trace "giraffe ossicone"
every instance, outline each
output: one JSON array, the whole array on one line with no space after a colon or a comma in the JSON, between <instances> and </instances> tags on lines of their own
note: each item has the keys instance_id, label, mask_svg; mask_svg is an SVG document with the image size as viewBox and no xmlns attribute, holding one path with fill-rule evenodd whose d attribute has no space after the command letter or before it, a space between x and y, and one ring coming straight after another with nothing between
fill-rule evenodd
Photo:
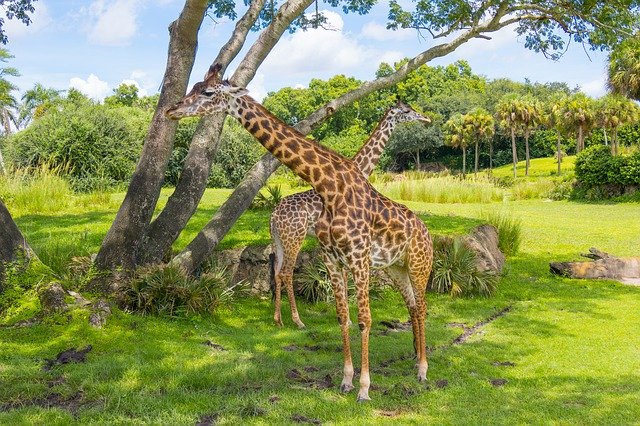
<instances>
[{"instance_id":1,"label":"giraffe ossicone","mask_svg":"<svg viewBox=\"0 0 640 426\"><path fill-rule=\"evenodd\" d=\"M317 144L282 122L257 102L245 94L245 89L235 87L227 81L221 81L216 69L212 68L203 82L196 83L191 91L180 101L166 112L169 117L177 119L191 115L205 115L223 111L233 116L270 152L297 175L312 185L322 200L323 210L316 224L316 233L333 287L341 331L344 362L341 389L345 391L351 390L354 372L349 336L348 315L344 275L345 268L351 272L355 283L358 308L358 322L361 332L361 359L359 401L368 400L370 383L369 366L369 337L371 326L371 317L369 303L369 276L371 268L387 268L403 298L410 314L418 361L418 380L425 380L427 371L425 328L426 307L425 292L433 261L433 245L425 224L409 209L385 197L373 188L355 162Z\"/></svg>"}]
</instances>

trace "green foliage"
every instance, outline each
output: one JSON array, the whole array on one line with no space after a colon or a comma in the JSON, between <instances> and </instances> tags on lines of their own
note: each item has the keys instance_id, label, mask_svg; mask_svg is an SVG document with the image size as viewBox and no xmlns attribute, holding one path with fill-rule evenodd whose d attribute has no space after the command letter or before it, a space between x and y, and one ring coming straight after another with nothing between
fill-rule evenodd
<instances>
[{"instance_id":1,"label":"green foliage","mask_svg":"<svg viewBox=\"0 0 640 426\"><path fill-rule=\"evenodd\" d=\"M491 296L497 288L499 277L486 271L479 271L476 267L476 254L464 244L460 238L441 237L436 239L434 243L434 259L432 275L429 284L429 288L438 293L448 294L452 296L470 296L474 295Z\"/></svg>"},{"instance_id":2,"label":"green foliage","mask_svg":"<svg viewBox=\"0 0 640 426\"><path fill-rule=\"evenodd\" d=\"M126 106L132 107L139 99L138 94L138 87L134 84L127 84L123 83L115 89L113 89L114 95L104 98L104 104L109 107Z\"/></svg>"},{"instance_id":3,"label":"green foliage","mask_svg":"<svg viewBox=\"0 0 640 426\"><path fill-rule=\"evenodd\" d=\"M608 87L613 92L636 100L640 100L640 37L637 33L623 41L611 51L609 56L608 77Z\"/></svg>"},{"instance_id":4,"label":"green foliage","mask_svg":"<svg viewBox=\"0 0 640 426\"><path fill-rule=\"evenodd\" d=\"M129 309L144 314L168 316L191 316L199 314L213 314L219 307L228 305L233 301L238 289L238 285L231 287L224 268L219 268L203 274L198 278L187 275L182 269L176 266L155 265L140 270L135 277L123 285L121 292L121 296L124 303Z\"/></svg>"},{"instance_id":5,"label":"green foliage","mask_svg":"<svg viewBox=\"0 0 640 426\"><path fill-rule=\"evenodd\" d=\"M283 197L282 189L280 185L268 185L266 188L266 194L263 192L259 192L255 198L252 203L251 208L258 209L265 209L272 210L279 204Z\"/></svg>"},{"instance_id":6,"label":"green foliage","mask_svg":"<svg viewBox=\"0 0 640 426\"><path fill-rule=\"evenodd\" d=\"M298 276L299 284L298 292L303 299L310 303L327 302L334 301L332 284L329 278L326 267L322 261L316 260L304 266L302 273Z\"/></svg>"},{"instance_id":7,"label":"green foliage","mask_svg":"<svg viewBox=\"0 0 640 426\"><path fill-rule=\"evenodd\" d=\"M496 227L498 231L499 243L500 250L507 256L512 256L518 253L521 243L521 237L523 225L521 220L497 211L492 211L483 214L483 219L490 224Z\"/></svg>"},{"instance_id":8,"label":"green foliage","mask_svg":"<svg viewBox=\"0 0 640 426\"><path fill-rule=\"evenodd\" d=\"M611 183L610 178L615 177L611 174L613 163L613 157L608 147L601 145L595 145L586 149L577 155L575 169L577 181L589 187Z\"/></svg>"},{"instance_id":9,"label":"green foliage","mask_svg":"<svg viewBox=\"0 0 640 426\"><path fill-rule=\"evenodd\" d=\"M44 164L40 167L33 169L21 169L13 170L4 175L0 176L0 197L16 212L43 213L50 213L59 212L69 205L72 199L72 190L69 181L62 177L59 169L51 169Z\"/></svg>"},{"instance_id":10,"label":"green foliage","mask_svg":"<svg viewBox=\"0 0 640 426\"><path fill-rule=\"evenodd\" d=\"M84 182L97 179L101 186L106 182L123 182L127 181L135 166L150 119L149 113L136 108L125 107L109 108L101 105L83 104L78 105L68 102L63 109L52 109L25 129L10 137L8 141L7 155L17 168L38 167L45 165L67 171L71 179L72 185L79 189L92 189L92 185Z\"/></svg>"}]
</instances>

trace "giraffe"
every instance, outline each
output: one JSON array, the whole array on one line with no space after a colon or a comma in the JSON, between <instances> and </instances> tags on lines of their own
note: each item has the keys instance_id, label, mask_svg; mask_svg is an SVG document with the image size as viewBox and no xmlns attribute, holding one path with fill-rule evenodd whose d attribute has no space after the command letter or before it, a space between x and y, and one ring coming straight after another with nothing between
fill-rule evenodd
<instances>
[{"instance_id":1,"label":"giraffe","mask_svg":"<svg viewBox=\"0 0 640 426\"><path fill-rule=\"evenodd\" d=\"M342 336L343 360L343 376L340 388L343 393L353 389L354 370L349 339L349 316L343 271L343 267L349 270L355 282L359 326L361 333L361 365L357 401L369 400L370 377L369 368L369 337L371 326L369 299L369 276L371 268L388 268L409 310L418 362L418 381L425 381L428 367L426 353L425 328L426 308L425 291L433 260L433 244L425 224L408 208L385 197L374 189L354 162L308 139L282 122L257 102L247 95L248 91L219 78L220 65L210 67L204 80L195 84L192 90L166 112L167 116L175 120L189 116L203 116L222 111L232 115L275 157L312 186L321 197L324 208L316 224L316 233L335 294L337 314Z\"/></svg>"},{"instance_id":2,"label":"giraffe","mask_svg":"<svg viewBox=\"0 0 640 426\"><path fill-rule=\"evenodd\" d=\"M284 284L288 298L293 322L300 328L305 328L304 324L300 319L296 304L293 288L293 273L297 257L306 235L315 236L315 225L323 210L322 197L314 190L309 190L285 197L280 201L271 214L270 223L270 229L273 246L274 303L275 307L274 320L277 325L282 326L281 311L281 288ZM388 109L367 141L356 154L353 160L366 178L373 171L388 140L396 125L403 122L418 121L430 123L430 119L418 113L405 103L398 101L395 105Z\"/></svg>"}]
</instances>

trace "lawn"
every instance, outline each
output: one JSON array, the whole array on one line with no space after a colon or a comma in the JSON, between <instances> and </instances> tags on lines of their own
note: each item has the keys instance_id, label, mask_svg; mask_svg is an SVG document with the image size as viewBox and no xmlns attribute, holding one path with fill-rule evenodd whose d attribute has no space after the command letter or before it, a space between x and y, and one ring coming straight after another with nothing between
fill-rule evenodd
<instances>
[{"instance_id":1,"label":"lawn","mask_svg":"<svg viewBox=\"0 0 640 426\"><path fill-rule=\"evenodd\" d=\"M640 204L590 204L530 200L472 204L406 203L423 217L434 234L454 234L466 231L490 211L500 211L523 220L523 240L519 254L509 259L497 294L491 298L456 298L428 293L427 343L430 353L427 385L416 382L411 332L390 332L381 322L408 319L400 296L392 291L372 301L373 329L370 345L373 386L369 403L357 404L355 392L344 395L337 390L341 377L340 337L333 305L299 303L299 312L308 329L300 331L291 324L286 302L284 308L285 328L276 328L272 322L272 305L269 299L245 298L212 317L174 319L138 316L116 310L104 328L96 331L87 324L87 313L83 309L32 327L0 329L0 424L204 424L407 424L637 424L640 417L640 289L609 281L583 281L551 276L548 261L575 259L592 246L622 256L640 255ZM59 243L61 254L95 251L116 210L108 206L100 211L68 211L46 218L21 214L17 220L36 249L45 251ZM264 210L246 213L222 245L268 242L268 214ZM212 189L176 246L184 245L208 218L227 192ZM85 362L56 365L46 371L43 367L62 350L92 345ZM351 328L356 367L359 353L358 329Z\"/></svg>"}]
</instances>

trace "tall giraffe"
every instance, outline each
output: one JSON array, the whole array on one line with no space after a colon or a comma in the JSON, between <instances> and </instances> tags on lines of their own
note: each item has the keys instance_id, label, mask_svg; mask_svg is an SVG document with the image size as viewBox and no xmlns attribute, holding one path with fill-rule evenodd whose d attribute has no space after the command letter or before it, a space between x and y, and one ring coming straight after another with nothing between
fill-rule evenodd
<instances>
[{"instance_id":1,"label":"tall giraffe","mask_svg":"<svg viewBox=\"0 0 640 426\"><path fill-rule=\"evenodd\" d=\"M300 319L296 304L293 286L293 274L297 257L306 235L315 236L315 225L323 210L322 197L314 190L309 190L285 197L280 201L271 214L270 223L270 230L273 244L274 264L275 298L274 302L275 306L274 319L277 325L282 326L281 311L281 288L284 284L288 297L293 322L300 328L305 328L304 324ZM353 160L366 178L373 171L388 140L396 125L403 122L416 121L430 123L430 119L418 113L402 102L398 101L396 105L388 109L367 141L356 154Z\"/></svg>"},{"instance_id":2,"label":"tall giraffe","mask_svg":"<svg viewBox=\"0 0 640 426\"><path fill-rule=\"evenodd\" d=\"M410 313L418 361L418 381L426 381L427 365L425 333L426 304L425 291L433 260L433 245L425 224L409 209L383 196L374 189L353 161L317 144L283 123L257 102L247 95L247 91L219 78L219 65L213 65L203 81L196 83L190 92L165 113L174 120L189 116L202 116L223 111L233 116L269 151L296 174L312 185L322 199L324 209L316 224L316 233L335 293L337 315L342 334L344 363L341 391L351 391L354 372L349 339L349 314L342 268L346 266L352 275L355 283L358 308L358 321L361 332L361 368L358 401L369 400L370 377L368 352L371 321L369 302L369 268L387 267L403 297Z\"/></svg>"}]
</instances>

